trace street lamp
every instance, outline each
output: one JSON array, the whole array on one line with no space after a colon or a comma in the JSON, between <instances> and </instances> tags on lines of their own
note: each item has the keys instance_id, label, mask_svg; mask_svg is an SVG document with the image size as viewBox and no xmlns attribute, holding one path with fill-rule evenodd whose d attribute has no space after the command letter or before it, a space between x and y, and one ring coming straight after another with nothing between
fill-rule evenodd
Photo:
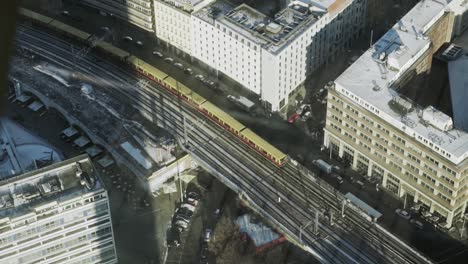
<instances>
[{"instance_id":1,"label":"street lamp","mask_svg":"<svg viewBox=\"0 0 468 264\"><path fill-rule=\"evenodd\" d=\"M464 237L465 229L465 223L466 219L468 216L468 214L464 214L463 219L462 228L461 226L460 233L460 237L462 238Z\"/></svg>"}]
</instances>

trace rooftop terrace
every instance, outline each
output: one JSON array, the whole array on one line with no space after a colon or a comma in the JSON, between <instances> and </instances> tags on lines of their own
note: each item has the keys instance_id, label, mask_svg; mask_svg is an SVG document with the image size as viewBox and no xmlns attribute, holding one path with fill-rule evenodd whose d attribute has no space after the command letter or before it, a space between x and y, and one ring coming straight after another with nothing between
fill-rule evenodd
<instances>
[{"instance_id":1,"label":"rooftop terrace","mask_svg":"<svg viewBox=\"0 0 468 264\"><path fill-rule=\"evenodd\" d=\"M102 184L97 176L96 171L89 158L85 154L77 157L8 179L0 182L0 218L5 217L15 217L36 211L43 205L80 196L85 193L94 191L102 188Z\"/></svg>"},{"instance_id":2,"label":"rooftop terrace","mask_svg":"<svg viewBox=\"0 0 468 264\"><path fill-rule=\"evenodd\" d=\"M402 97L393 87L395 83L430 47L430 41L424 34L445 12L448 1L440 0L427 0L420 2L391 29L368 50L335 81L337 91L357 103L366 108L397 128L456 164L468 157L468 133L458 129L453 129L451 125L452 121L449 117L433 108L423 108ZM401 106L395 108L395 104Z\"/></svg>"}]
</instances>

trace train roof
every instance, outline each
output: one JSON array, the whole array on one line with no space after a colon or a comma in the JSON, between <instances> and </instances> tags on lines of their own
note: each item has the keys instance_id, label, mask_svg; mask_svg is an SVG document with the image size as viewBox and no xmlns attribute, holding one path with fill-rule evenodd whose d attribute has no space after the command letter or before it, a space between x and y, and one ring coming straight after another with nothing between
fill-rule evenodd
<instances>
[{"instance_id":1,"label":"train roof","mask_svg":"<svg viewBox=\"0 0 468 264\"><path fill-rule=\"evenodd\" d=\"M37 20L45 24L49 24L53 19L49 17L43 15L24 8L20 8L19 10L20 14L26 17L30 18L34 20Z\"/></svg>"},{"instance_id":2,"label":"train roof","mask_svg":"<svg viewBox=\"0 0 468 264\"><path fill-rule=\"evenodd\" d=\"M144 61L137 57L133 55L127 58L127 62L136 65L144 70L144 71L161 80L163 80L169 75L164 72L158 69Z\"/></svg>"},{"instance_id":3,"label":"train roof","mask_svg":"<svg viewBox=\"0 0 468 264\"><path fill-rule=\"evenodd\" d=\"M207 101L203 103L202 107L206 109L207 111L211 113L223 122L228 125L235 130L239 131L246 127L245 126L229 115L208 101Z\"/></svg>"},{"instance_id":4,"label":"train roof","mask_svg":"<svg viewBox=\"0 0 468 264\"><path fill-rule=\"evenodd\" d=\"M120 58L120 59L124 59L131 55L127 52L117 47L116 47L109 43L104 41L99 41L96 45L96 47L100 48Z\"/></svg>"},{"instance_id":5,"label":"train roof","mask_svg":"<svg viewBox=\"0 0 468 264\"><path fill-rule=\"evenodd\" d=\"M179 82L178 83L178 88L181 93L199 105L205 102L207 100L183 84Z\"/></svg>"},{"instance_id":6,"label":"train roof","mask_svg":"<svg viewBox=\"0 0 468 264\"><path fill-rule=\"evenodd\" d=\"M247 128L240 133L254 143L259 147L274 157L275 159L280 160L286 157L286 154L285 154L269 143L249 129Z\"/></svg>"},{"instance_id":7,"label":"train roof","mask_svg":"<svg viewBox=\"0 0 468 264\"><path fill-rule=\"evenodd\" d=\"M55 28L72 35L84 41L85 41L91 36L90 34L80 30L76 28L63 23L57 20L54 20L48 24Z\"/></svg>"}]
</instances>

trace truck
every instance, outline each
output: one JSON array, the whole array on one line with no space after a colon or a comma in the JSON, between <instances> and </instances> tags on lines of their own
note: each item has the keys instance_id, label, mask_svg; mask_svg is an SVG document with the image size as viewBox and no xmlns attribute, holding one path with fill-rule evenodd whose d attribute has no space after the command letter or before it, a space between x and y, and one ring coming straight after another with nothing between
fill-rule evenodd
<instances>
[{"instance_id":1,"label":"truck","mask_svg":"<svg viewBox=\"0 0 468 264\"><path fill-rule=\"evenodd\" d=\"M227 95L227 99L236 104L236 105L240 107L244 110L248 112L250 112L253 108L255 104L255 103L246 98L242 96L236 97L232 95Z\"/></svg>"},{"instance_id":2,"label":"truck","mask_svg":"<svg viewBox=\"0 0 468 264\"><path fill-rule=\"evenodd\" d=\"M313 163L314 164L322 171L328 174L329 174L332 172L333 168L334 167L323 160L319 159L318 160L314 160Z\"/></svg>"}]
</instances>

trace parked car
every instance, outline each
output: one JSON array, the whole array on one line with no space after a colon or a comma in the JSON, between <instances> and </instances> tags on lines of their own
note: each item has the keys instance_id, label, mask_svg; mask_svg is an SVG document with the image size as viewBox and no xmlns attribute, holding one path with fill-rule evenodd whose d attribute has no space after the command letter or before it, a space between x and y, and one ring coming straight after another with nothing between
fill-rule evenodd
<instances>
[{"instance_id":1,"label":"parked car","mask_svg":"<svg viewBox=\"0 0 468 264\"><path fill-rule=\"evenodd\" d=\"M411 217L410 213L402 209L398 208L399 209L396 209L395 213L397 214L404 219L409 220Z\"/></svg>"},{"instance_id":2,"label":"parked car","mask_svg":"<svg viewBox=\"0 0 468 264\"><path fill-rule=\"evenodd\" d=\"M342 184L343 182L343 178L338 174L334 172L332 172L331 175L331 177L335 178L337 180L338 184Z\"/></svg>"},{"instance_id":3,"label":"parked car","mask_svg":"<svg viewBox=\"0 0 468 264\"><path fill-rule=\"evenodd\" d=\"M160 58L164 57L163 56L163 54L159 51L153 51L152 54Z\"/></svg>"},{"instance_id":4,"label":"parked car","mask_svg":"<svg viewBox=\"0 0 468 264\"><path fill-rule=\"evenodd\" d=\"M133 38L129 36L125 36L121 38L124 40L127 41L133 41Z\"/></svg>"},{"instance_id":5,"label":"parked car","mask_svg":"<svg viewBox=\"0 0 468 264\"><path fill-rule=\"evenodd\" d=\"M188 198L192 198L198 200L200 199L200 195L196 192L192 191L190 192L188 192L187 195Z\"/></svg>"},{"instance_id":6,"label":"parked car","mask_svg":"<svg viewBox=\"0 0 468 264\"><path fill-rule=\"evenodd\" d=\"M211 240L211 238L212 230L210 229L205 229L203 236L203 241L207 243Z\"/></svg>"},{"instance_id":7,"label":"parked car","mask_svg":"<svg viewBox=\"0 0 468 264\"><path fill-rule=\"evenodd\" d=\"M108 32L106 31L110 31L110 28L106 26L102 26L101 29L102 30Z\"/></svg>"},{"instance_id":8,"label":"parked car","mask_svg":"<svg viewBox=\"0 0 468 264\"><path fill-rule=\"evenodd\" d=\"M176 212L176 214L181 214L185 216L191 217L193 216L193 212L185 208L178 208Z\"/></svg>"},{"instance_id":9,"label":"parked car","mask_svg":"<svg viewBox=\"0 0 468 264\"><path fill-rule=\"evenodd\" d=\"M204 264L208 263L208 249L207 245L203 245L201 249L200 256L200 264Z\"/></svg>"},{"instance_id":10,"label":"parked car","mask_svg":"<svg viewBox=\"0 0 468 264\"><path fill-rule=\"evenodd\" d=\"M187 204L188 202L190 205L197 206L198 204L198 200L197 200L193 198L187 198L186 202L187 200Z\"/></svg>"},{"instance_id":11,"label":"parked car","mask_svg":"<svg viewBox=\"0 0 468 264\"><path fill-rule=\"evenodd\" d=\"M174 67L181 69L183 69L183 64L182 64L178 62L176 62L175 64L174 62Z\"/></svg>"},{"instance_id":12,"label":"parked car","mask_svg":"<svg viewBox=\"0 0 468 264\"><path fill-rule=\"evenodd\" d=\"M185 68L184 71L184 73L191 75L193 74L193 70L190 68Z\"/></svg>"},{"instance_id":13,"label":"parked car","mask_svg":"<svg viewBox=\"0 0 468 264\"><path fill-rule=\"evenodd\" d=\"M71 15L69 11L65 10L64 11L63 10L61 14L64 16L70 16Z\"/></svg>"},{"instance_id":14,"label":"parked car","mask_svg":"<svg viewBox=\"0 0 468 264\"><path fill-rule=\"evenodd\" d=\"M181 208L184 208L190 211L194 212L196 208L194 208L196 207L192 205L187 203L185 203L181 205Z\"/></svg>"},{"instance_id":15,"label":"parked car","mask_svg":"<svg viewBox=\"0 0 468 264\"><path fill-rule=\"evenodd\" d=\"M412 224L416 227L421 230L424 228L424 224L420 221L415 219L411 219L410 222Z\"/></svg>"},{"instance_id":16,"label":"parked car","mask_svg":"<svg viewBox=\"0 0 468 264\"><path fill-rule=\"evenodd\" d=\"M179 220L177 221L176 221L175 225L176 227L180 227L182 230L182 231L188 227L188 223L184 221ZM179 231L181 231L180 228Z\"/></svg>"},{"instance_id":17,"label":"parked car","mask_svg":"<svg viewBox=\"0 0 468 264\"><path fill-rule=\"evenodd\" d=\"M295 114L291 115L287 121L289 123L293 123L298 119L300 118L300 114L294 113Z\"/></svg>"},{"instance_id":18,"label":"parked car","mask_svg":"<svg viewBox=\"0 0 468 264\"><path fill-rule=\"evenodd\" d=\"M219 220L220 215L221 217L222 212L222 208L217 208L214 212L214 214L217 220L218 218Z\"/></svg>"},{"instance_id":19,"label":"parked car","mask_svg":"<svg viewBox=\"0 0 468 264\"><path fill-rule=\"evenodd\" d=\"M437 223L439 221L440 217L436 215L431 215L433 216L429 217L429 220L432 222Z\"/></svg>"},{"instance_id":20,"label":"parked car","mask_svg":"<svg viewBox=\"0 0 468 264\"><path fill-rule=\"evenodd\" d=\"M142 41L137 41L136 44L141 47L145 45L144 44Z\"/></svg>"},{"instance_id":21,"label":"parked car","mask_svg":"<svg viewBox=\"0 0 468 264\"><path fill-rule=\"evenodd\" d=\"M176 223L180 221L182 222L186 222L184 223L189 224L190 222L190 218L186 216L178 214L177 216L176 214L175 221Z\"/></svg>"},{"instance_id":22,"label":"parked car","mask_svg":"<svg viewBox=\"0 0 468 264\"><path fill-rule=\"evenodd\" d=\"M170 63L172 63L174 61L171 57L167 57L163 60Z\"/></svg>"},{"instance_id":23,"label":"parked car","mask_svg":"<svg viewBox=\"0 0 468 264\"><path fill-rule=\"evenodd\" d=\"M203 75L199 74L195 75L195 78L201 81L203 81L205 79Z\"/></svg>"}]
</instances>

